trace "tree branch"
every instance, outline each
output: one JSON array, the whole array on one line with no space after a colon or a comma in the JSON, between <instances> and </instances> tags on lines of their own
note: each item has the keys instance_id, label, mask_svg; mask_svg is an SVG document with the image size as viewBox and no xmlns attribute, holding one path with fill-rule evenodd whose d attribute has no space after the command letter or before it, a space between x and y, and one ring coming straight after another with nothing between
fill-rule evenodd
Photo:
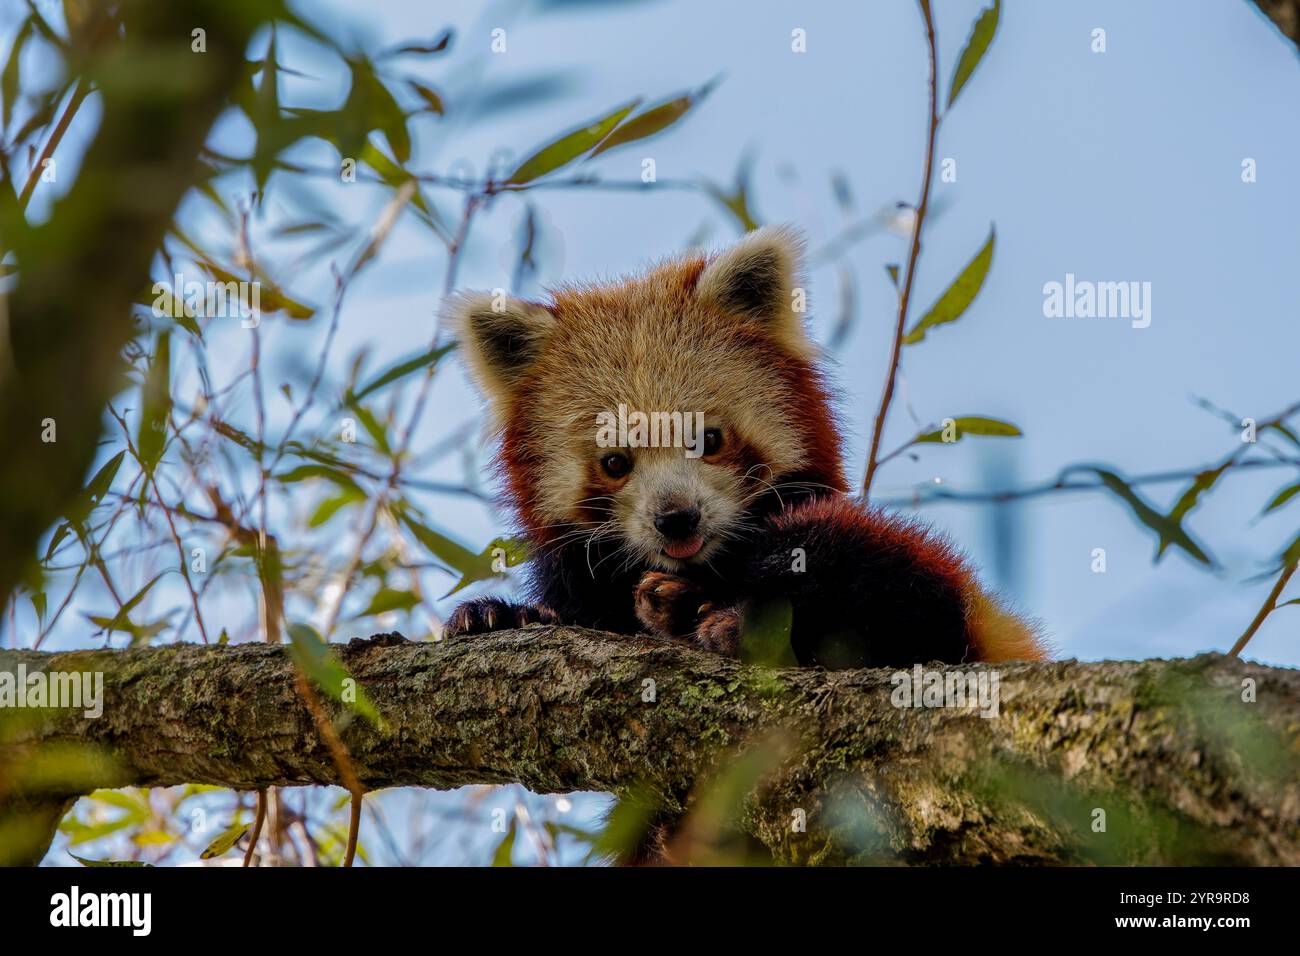
<instances>
[{"instance_id":1,"label":"tree branch","mask_svg":"<svg viewBox=\"0 0 1300 956\"><path fill-rule=\"evenodd\" d=\"M384 732L330 702L328 706L364 787L520 783L537 792L651 790L674 812L710 803L709 783L746 760L754 775L728 816L785 862L1028 862L1300 864L1300 671L1259 666L1214 655L1168 661L999 665L1000 715L988 719L963 708L902 709L890 703L896 687L888 670L763 669L648 637L623 637L564 627L536 627L434 644L387 635L337 646L341 659L385 716ZM93 743L107 758L75 788L212 784L239 789L343 783L329 749L294 688L295 673L284 646L248 644L70 652L0 651L0 671L102 671L105 709L97 720L66 708L0 739L0 822L36 796L53 804L74 794L48 784L41 793L17 793L15 769L31 765L41 748ZM990 665L935 668L943 674L991 672Z\"/></svg>"},{"instance_id":2,"label":"tree branch","mask_svg":"<svg viewBox=\"0 0 1300 956\"><path fill-rule=\"evenodd\" d=\"M922 235L928 211L937 133L939 123L937 73L937 44L932 13L929 0L920 0L919 4L925 25L929 58L929 110L927 122L927 140L922 189L916 210L907 263L899 298L889 366L878 410L874 420L862 490L863 502L869 500L873 480L880 463L878 459L881 441L893 397L913 285L922 243Z\"/></svg>"}]
</instances>

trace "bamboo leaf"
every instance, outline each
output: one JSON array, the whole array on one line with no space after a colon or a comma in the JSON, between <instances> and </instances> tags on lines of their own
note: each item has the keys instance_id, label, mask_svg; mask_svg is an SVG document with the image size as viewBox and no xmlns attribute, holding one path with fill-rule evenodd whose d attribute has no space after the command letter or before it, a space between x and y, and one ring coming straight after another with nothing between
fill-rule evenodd
<instances>
[{"instance_id":1,"label":"bamboo leaf","mask_svg":"<svg viewBox=\"0 0 1300 956\"><path fill-rule=\"evenodd\" d=\"M1000 10L1000 0L994 0L993 6L983 10L973 26L972 31L960 56L952 78L947 104L949 109L968 81L990 46L999 22Z\"/></svg>"},{"instance_id":2,"label":"bamboo leaf","mask_svg":"<svg viewBox=\"0 0 1300 956\"><path fill-rule=\"evenodd\" d=\"M116 621L108 616L86 614L87 619L101 628L112 631L120 631L131 636L130 648L147 644L151 639L164 631L169 624L170 618L174 612L170 612L162 618L139 625L129 620Z\"/></svg>"},{"instance_id":3,"label":"bamboo leaf","mask_svg":"<svg viewBox=\"0 0 1300 956\"><path fill-rule=\"evenodd\" d=\"M434 530L406 510L394 512L428 551L461 576L457 583L443 598L454 594L473 583L501 576L505 569L526 561L529 556L526 543L521 539L496 538L480 552L476 553L442 533Z\"/></svg>"},{"instance_id":4,"label":"bamboo leaf","mask_svg":"<svg viewBox=\"0 0 1300 956\"><path fill-rule=\"evenodd\" d=\"M138 861L128 860L124 861L110 860L93 860L77 856L74 854L69 853L70 857L86 867L151 867L154 865L143 861Z\"/></svg>"},{"instance_id":5,"label":"bamboo leaf","mask_svg":"<svg viewBox=\"0 0 1300 956\"><path fill-rule=\"evenodd\" d=\"M448 49L453 37L453 31L446 29L436 39L427 44L413 44L400 47L385 55L394 56L411 54L426 55L440 53Z\"/></svg>"},{"instance_id":6,"label":"bamboo leaf","mask_svg":"<svg viewBox=\"0 0 1300 956\"><path fill-rule=\"evenodd\" d=\"M462 577L445 597L458 592L471 584L501 576L505 569L527 561L530 556L526 542L522 539L496 538L479 553L471 567L462 570Z\"/></svg>"},{"instance_id":7,"label":"bamboo leaf","mask_svg":"<svg viewBox=\"0 0 1300 956\"><path fill-rule=\"evenodd\" d=\"M170 387L170 334L165 332L159 335L154 355L149 367L142 391L143 405L138 428L136 448L142 467L151 474L162 456L166 441L166 429L172 407Z\"/></svg>"},{"instance_id":8,"label":"bamboo leaf","mask_svg":"<svg viewBox=\"0 0 1300 956\"><path fill-rule=\"evenodd\" d=\"M266 136L262 131L274 130L276 135L282 133L279 127L281 116L278 88L277 36L273 28L268 50L262 62L261 79L254 101L255 118L254 125L259 132L258 143L250 164L253 172L259 198L264 193L266 184L275 165L274 160L278 149L265 143Z\"/></svg>"},{"instance_id":9,"label":"bamboo leaf","mask_svg":"<svg viewBox=\"0 0 1300 956\"><path fill-rule=\"evenodd\" d=\"M512 857L517 833L517 818L512 815L507 831L504 835L494 851L492 863L492 867L513 867Z\"/></svg>"},{"instance_id":10,"label":"bamboo leaf","mask_svg":"<svg viewBox=\"0 0 1300 956\"><path fill-rule=\"evenodd\" d=\"M1290 567L1300 563L1300 535L1297 536L1283 553L1281 557L1281 567Z\"/></svg>"},{"instance_id":11,"label":"bamboo leaf","mask_svg":"<svg viewBox=\"0 0 1300 956\"><path fill-rule=\"evenodd\" d=\"M370 409L358 402L354 401L348 403L348 407L360 421L363 427L374 443L377 450L386 455L391 455L391 449L385 429Z\"/></svg>"},{"instance_id":12,"label":"bamboo leaf","mask_svg":"<svg viewBox=\"0 0 1300 956\"><path fill-rule=\"evenodd\" d=\"M479 555L447 536L431 528L409 513L403 512L399 517L420 543L433 555L455 570L465 573L477 567L479 560Z\"/></svg>"},{"instance_id":13,"label":"bamboo leaf","mask_svg":"<svg viewBox=\"0 0 1300 956\"><path fill-rule=\"evenodd\" d=\"M1202 564L1212 565L1213 561L1200 545L1196 543L1181 525L1155 510L1121 478L1113 472L1097 468L1087 468L1099 476L1105 487L1127 504L1137 520L1157 533L1160 544L1155 560L1159 559L1168 543L1176 545Z\"/></svg>"},{"instance_id":14,"label":"bamboo leaf","mask_svg":"<svg viewBox=\"0 0 1300 956\"><path fill-rule=\"evenodd\" d=\"M318 505L308 521L309 527L316 528L325 524L338 512L347 505L365 500L365 495L358 490L354 491L345 491L334 497L325 499Z\"/></svg>"},{"instance_id":15,"label":"bamboo leaf","mask_svg":"<svg viewBox=\"0 0 1300 956\"><path fill-rule=\"evenodd\" d=\"M604 139L591 153L592 158L616 147L653 136L679 121L711 92L718 81L713 80L695 92L683 94L644 111L626 120Z\"/></svg>"},{"instance_id":16,"label":"bamboo leaf","mask_svg":"<svg viewBox=\"0 0 1300 956\"><path fill-rule=\"evenodd\" d=\"M1202 495L1213 487L1217 480L1231 465L1231 458L1214 469L1208 469L1197 474L1193 481L1181 495L1168 516L1169 520L1175 524L1180 524L1184 517L1196 507ZM1158 546L1157 557L1164 553L1170 542L1163 538Z\"/></svg>"},{"instance_id":17,"label":"bamboo leaf","mask_svg":"<svg viewBox=\"0 0 1300 956\"><path fill-rule=\"evenodd\" d=\"M8 58L3 69L0 73L0 109L3 113L0 117L0 130L7 129L11 119L14 106L18 98L21 55L25 44L32 34L33 26L31 17L23 21L11 46Z\"/></svg>"},{"instance_id":18,"label":"bamboo leaf","mask_svg":"<svg viewBox=\"0 0 1300 956\"><path fill-rule=\"evenodd\" d=\"M425 111L434 113L440 116L445 114L445 107L441 96L433 89L425 85L412 80L408 80L408 85L426 104Z\"/></svg>"},{"instance_id":19,"label":"bamboo leaf","mask_svg":"<svg viewBox=\"0 0 1300 956\"><path fill-rule=\"evenodd\" d=\"M758 229L760 224L749 207L748 198L753 162L753 154L746 154L741 160L737 168L734 187L729 191L714 183L704 183L705 192L734 217L738 224L747 232Z\"/></svg>"},{"instance_id":20,"label":"bamboo leaf","mask_svg":"<svg viewBox=\"0 0 1300 956\"><path fill-rule=\"evenodd\" d=\"M368 606L353 619L369 617L393 611L409 611L421 604L418 596L409 591L386 588L381 588L372 598Z\"/></svg>"},{"instance_id":21,"label":"bamboo leaf","mask_svg":"<svg viewBox=\"0 0 1300 956\"><path fill-rule=\"evenodd\" d=\"M282 312L290 318L297 320L306 320L315 315L315 309L293 297L263 275L259 274L256 278L258 285L258 306L262 314ZM225 284L233 282L237 284L241 281L234 275L210 259L201 259L197 264L218 282Z\"/></svg>"},{"instance_id":22,"label":"bamboo leaf","mask_svg":"<svg viewBox=\"0 0 1300 956\"><path fill-rule=\"evenodd\" d=\"M122 617L139 605L147 594L158 581L168 572L162 571L157 574L148 582L134 595L122 605L117 617Z\"/></svg>"},{"instance_id":23,"label":"bamboo leaf","mask_svg":"<svg viewBox=\"0 0 1300 956\"><path fill-rule=\"evenodd\" d=\"M274 476L281 483L288 484L310 479L324 479L332 482L345 492L364 498L364 492L350 475L338 468L322 464L304 464Z\"/></svg>"},{"instance_id":24,"label":"bamboo leaf","mask_svg":"<svg viewBox=\"0 0 1300 956\"><path fill-rule=\"evenodd\" d=\"M83 490L76 504L68 511L67 520L75 524L80 524L86 520L94 508L100 504L108 493L124 459L126 452L123 450L108 460L94 475ZM52 540L50 554L58 543Z\"/></svg>"},{"instance_id":25,"label":"bamboo leaf","mask_svg":"<svg viewBox=\"0 0 1300 956\"><path fill-rule=\"evenodd\" d=\"M287 630L290 640L289 653L295 664L304 675L331 698L342 703L378 727L382 726L380 715L363 688L343 665L337 661L327 644L312 627L300 623L289 624Z\"/></svg>"},{"instance_id":26,"label":"bamboo leaf","mask_svg":"<svg viewBox=\"0 0 1300 956\"><path fill-rule=\"evenodd\" d=\"M1289 441L1298 448L1300 448L1300 437L1290 427L1283 423L1279 422L1272 422L1261 427L1261 431L1271 429L1276 431L1284 436Z\"/></svg>"},{"instance_id":27,"label":"bamboo leaf","mask_svg":"<svg viewBox=\"0 0 1300 956\"><path fill-rule=\"evenodd\" d=\"M995 231L992 227L985 244L938 300L902 340L905 346L923 341L927 332L937 326L955 321L965 312L980 290L990 268L995 244Z\"/></svg>"},{"instance_id":28,"label":"bamboo leaf","mask_svg":"<svg viewBox=\"0 0 1300 956\"><path fill-rule=\"evenodd\" d=\"M35 0L26 0L27 6L33 26L43 39L65 55L70 52L68 45L58 34L37 8Z\"/></svg>"},{"instance_id":29,"label":"bamboo leaf","mask_svg":"<svg viewBox=\"0 0 1300 956\"><path fill-rule=\"evenodd\" d=\"M142 822L148 819L151 813L150 806L142 796L142 792L134 789L123 791L104 789L98 789L88 795L88 799L133 813L135 822Z\"/></svg>"},{"instance_id":30,"label":"bamboo leaf","mask_svg":"<svg viewBox=\"0 0 1300 956\"><path fill-rule=\"evenodd\" d=\"M525 185L562 167L588 153L603 142L638 104L637 100L562 136L540 148L520 164L507 181L507 185Z\"/></svg>"},{"instance_id":31,"label":"bamboo leaf","mask_svg":"<svg viewBox=\"0 0 1300 956\"><path fill-rule=\"evenodd\" d=\"M352 84L347 98L338 115L340 144L344 155L358 157L370 131L377 130L383 133L398 163L405 164L410 160L411 145L405 115L388 89L376 74L371 63L362 59L354 59L349 63L352 73Z\"/></svg>"},{"instance_id":32,"label":"bamboo leaf","mask_svg":"<svg viewBox=\"0 0 1300 956\"><path fill-rule=\"evenodd\" d=\"M392 189L399 190L414 177L372 143L366 142L357 158L373 171ZM417 188L410 201L418 211L422 222L445 239L450 240L451 234L438 211L425 197L416 184Z\"/></svg>"},{"instance_id":33,"label":"bamboo leaf","mask_svg":"<svg viewBox=\"0 0 1300 956\"><path fill-rule=\"evenodd\" d=\"M250 828L251 824L236 821L216 837L200 855L200 859L207 860L218 857L229 851Z\"/></svg>"},{"instance_id":34,"label":"bamboo leaf","mask_svg":"<svg viewBox=\"0 0 1300 956\"><path fill-rule=\"evenodd\" d=\"M359 401L414 372L434 365L456 347L456 343L453 342L401 361L390 367L370 382L348 395L348 401Z\"/></svg>"},{"instance_id":35,"label":"bamboo leaf","mask_svg":"<svg viewBox=\"0 0 1300 956\"><path fill-rule=\"evenodd\" d=\"M160 579L169 572L163 571L157 574L119 608L114 615L98 615L86 614L87 618L110 634L120 631L131 635L134 643L154 636L166 627L166 618L141 626L135 625L130 619L129 615L143 600Z\"/></svg>"},{"instance_id":36,"label":"bamboo leaf","mask_svg":"<svg viewBox=\"0 0 1300 956\"><path fill-rule=\"evenodd\" d=\"M1300 493L1300 483L1296 483L1280 490L1264 509L1263 513L1267 513L1280 508Z\"/></svg>"},{"instance_id":37,"label":"bamboo leaf","mask_svg":"<svg viewBox=\"0 0 1300 956\"><path fill-rule=\"evenodd\" d=\"M214 416L209 418L209 422L214 431L218 434L247 451L255 457L259 457L264 450L264 446L246 432L227 422Z\"/></svg>"}]
</instances>

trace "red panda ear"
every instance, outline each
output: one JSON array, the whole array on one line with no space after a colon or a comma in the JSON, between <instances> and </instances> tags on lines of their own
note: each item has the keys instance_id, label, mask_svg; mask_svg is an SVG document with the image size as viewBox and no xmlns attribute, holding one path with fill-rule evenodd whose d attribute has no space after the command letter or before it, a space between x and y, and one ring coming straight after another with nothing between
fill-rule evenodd
<instances>
[{"instance_id":1,"label":"red panda ear","mask_svg":"<svg viewBox=\"0 0 1300 956\"><path fill-rule=\"evenodd\" d=\"M762 228L749 233L734 245L716 256L701 273L696 288L696 295L701 302L766 326L783 345L800 354L809 353L812 347L803 329L803 304L806 298L801 285L803 242L801 235L794 228L778 226Z\"/></svg>"},{"instance_id":2,"label":"red panda ear","mask_svg":"<svg viewBox=\"0 0 1300 956\"><path fill-rule=\"evenodd\" d=\"M554 315L542 305L498 293L462 293L452 298L446 307L445 320L458 339L464 357L474 378L491 400L503 400L508 398L535 360L554 326Z\"/></svg>"}]
</instances>

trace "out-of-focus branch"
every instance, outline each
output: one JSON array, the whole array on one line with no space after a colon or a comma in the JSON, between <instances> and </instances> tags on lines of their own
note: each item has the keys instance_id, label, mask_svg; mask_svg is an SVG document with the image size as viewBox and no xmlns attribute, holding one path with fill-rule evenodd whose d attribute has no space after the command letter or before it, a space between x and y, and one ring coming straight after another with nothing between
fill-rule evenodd
<instances>
[{"instance_id":1,"label":"out-of-focus branch","mask_svg":"<svg viewBox=\"0 0 1300 956\"><path fill-rule=\"evenodd\" d=\"M407 642L394 634L335 648L386 721L384 732L323 699L364 788L519 782L537 792L655 792L670 809L708 810L762 841L780 861L809 864L898 861L914 863L1300 863L1300 670L1264 667L1216 655L1170 661L980 665L926 668L946 678L974 672L999 675L997 716L981 717L976 707L896 707L899 682L888 670L763 669L649 637L625 637L566 627L536 627L438 643ZM0 767L34 766L33 748L96 744L108 761L81 780L81 792L96 786L215 784L242 790L313 784L346 784L312 715L294 689L295 669L284 646L253 644L64 653L0 650L0 671L96 671L104 673L103 715L88 719L78 710L59 710L0 743ZM0 818L21 813L18 794L0 794ZM719 789L739 801L718 811ZM73 795L46 788L48 805Z\"/></svg>"},{"instance_id":2,"label":"out-of-focus branch","mask_svg":"<svg viewBox=\"0 0 1300 956\"><path fill-rule=\"evenodd\" d=\"M965 490L934 484L919 488L911 495L881 499L880 504L897 508L917 507L938 503L1003 503L1040 497L1054 493L1083 492L1105 490L1106 484L1098 478L1070 477L1074 469L1067 469L1055 478L1022 487ZM1202 467L1147 473L1125 478L1125 483L1132 487L1190 481L1206 469ZM1281 468L1300 469L1300 459L1290 458L1264 459L1260 458L1234 462L1233 471Z\"/></svg>"},{"instance_id":3,"label":"out-of-focus branch","mask_svg":"<svg viewBox=\"0 0 1300 956\"><path fill-rule=\"evenodd\" d=\"M1229 652L1229 656L1234 657L1238 656L1269 615L1278 608L1278 602L1288 583L1298 568L1295 564L1289 564L1283 568L1279 576L1261 608L1246 630L1234 644Z\"/></svg>"}]
</instances>

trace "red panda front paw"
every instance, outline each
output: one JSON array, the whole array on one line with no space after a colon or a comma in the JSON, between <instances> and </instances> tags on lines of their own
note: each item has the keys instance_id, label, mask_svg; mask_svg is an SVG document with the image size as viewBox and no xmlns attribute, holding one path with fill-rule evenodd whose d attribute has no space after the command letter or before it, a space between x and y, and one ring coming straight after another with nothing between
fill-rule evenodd
<instances>
[{"instance_id":1,"label":"red panda front paw","mask_svg":"<svg viewBox=\"0 0 1300 956\"><path fill-rule=\"evenodd\" d=\"M732 607L722 609L707 604L696 628L694 640L697 645L706 650L725 656L736 658L740 656L742 625L742 618L739 609Z\"/></svg>"},{"instance_id":2,"label":"red panda front paw","mask_svg":"<svg viewBox=\"0 0 1300 956\"><path fill-rule=\"evenodd\" d=\"M480 634L495 631L519 628L532 623L552 624L558 621L554 612L544 606L511 603L497 598L482 598L460 604L445 624L444 637Z\"/></svg>"},{"instance_id":3,"label":"red panda front paw","mask_svg":"<svg viewBox=\"0 0 1300 956\"><path fill-rule=\"evenodd\" d=\"M649 633L671 637L688 637L694 632L704 603L703 592L696 584L680 576L658 572L648 572L643 575L634 592L634 605L637 618Z\"/></svg>"},{"instance_id":4,"label":"red panda front paw","mask_svg":"<svg viewBox=\"0 0 1300 956\"><path fill-rule=\"evenodd\" d=\"M648 632L662 636L683 638L708 651L730 657L738 657L741 643L741 615L738 608L719 606L707 600L702 588L685 578L661 572L646 572L635 590L634 601L637 618Z\"/></svg>"}]
</instances>

